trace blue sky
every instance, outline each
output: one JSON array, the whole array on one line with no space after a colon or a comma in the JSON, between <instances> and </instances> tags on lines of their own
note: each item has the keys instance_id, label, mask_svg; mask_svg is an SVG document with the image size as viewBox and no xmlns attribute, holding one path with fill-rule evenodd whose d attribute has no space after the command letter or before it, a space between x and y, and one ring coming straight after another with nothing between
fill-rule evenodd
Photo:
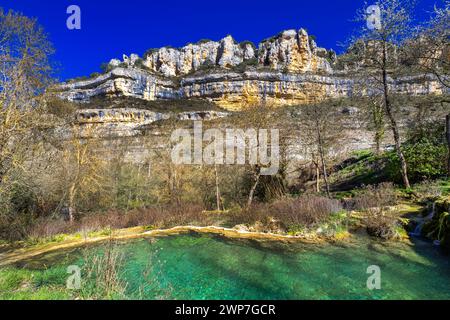
<instances>
[{"instance_id":1,"label":"blue sky","mask_svg":"<svg viewBox=\"0 0 450 320\"><path fill-rule=\"evenodd\" d=\"M149 0L19 0L1 0L0 7L19 11L28 16L36 17L46 30L56 49L54 59L59 65L57 75L61 80L73 77L86 75L99 70L100 64L114 58L121 58L122 54L137 53L141 55L148 49L168 45L177 47L206 38L214 40L218 40L229 34L239 41L249 40L258 43L263 39L274 35L283 30L304 28L317 37L318 45L341 51L337 43L345 41L357 26L352 20L356 11L364 2L359 0L231 0L224 1L204 0L192 0L188 1L174 0L155 1ZM66 26L67 7L73 4L80 6L82 13L82 30L68 30ZM427 18L437 0L419 0L417 12L420 19Z\"/></svg>"}]
</instances>

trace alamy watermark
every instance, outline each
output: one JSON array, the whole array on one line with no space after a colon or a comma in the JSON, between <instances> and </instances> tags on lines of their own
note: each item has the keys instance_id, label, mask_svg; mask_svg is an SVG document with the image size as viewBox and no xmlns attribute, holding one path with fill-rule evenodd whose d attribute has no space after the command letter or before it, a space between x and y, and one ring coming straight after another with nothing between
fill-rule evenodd
<instances>
[{"instance_id":1,"label":"alamy watermark","mask_svg":"<svg viewBox=\"0 0 450 320\"><path fill-rule=\"evenodd\" d=\"M77 5L71 5L67 8L66 13L70 15L67 19L66 21L66 25L69 30L80 30L81 28L81 10L79 6Z\"/></svg>"},{"instance_id":2,"label":"alamy watermark","mask_svg":"<svg viewBox=\"0 0 450 320\"><path fill-rule=\"evenodd\" d=\"M380 30L382 26L381 23L381 11L380 6L376 5L370 5L366 10L367 17L366 18L367 24L367 28L370 30Z\"/></svg>"},{"instance_id":3,"label":"alamy watermark","mask_svg":"<svg viewBox=\"0 0 450 320\"><path fill-rule=\"evenodd\" d=\"M247 164L261 166L261 175L275 175L279 172L280 162L279 129L227 129L223 130L219 129L213 129L203 130L203 125L201 121L194 121L194 131L186 129L178 129L173 132L171 138L171 142L176 144L172 150L171 156L174 164L183 165L243 165Z\"/></svg>"},{"instance_id":4,"label":"alamy watermark","mask_svg":"<svg viewBox=\"0 0 450 320\"><path fill-rule=\"evenodd\" d=\"M367 267L367 274L370 274L367 281L367 288L370 290L381 290L381 268L378 266L374 265Z\"/></svg>"},{"instance_id":5,"label":"alamy watermark","mask_svg":"<svg viewBox=\"0 0 450 320\"><path fill-rule=\"evenodd\" d=\"M70 275L67 279L66 284L67 289L70 290L80 290L81 288L81 270L79 266L74 265L67 267L67 274L71 274Z\"/></svg>"}]
</instances>

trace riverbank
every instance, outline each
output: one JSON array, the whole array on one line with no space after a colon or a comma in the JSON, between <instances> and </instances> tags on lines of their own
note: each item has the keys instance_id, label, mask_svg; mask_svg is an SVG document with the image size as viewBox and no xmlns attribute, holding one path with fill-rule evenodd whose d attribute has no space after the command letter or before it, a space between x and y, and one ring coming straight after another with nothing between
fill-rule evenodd
<instances>
[{"instance_id":1,"label":"riverbank","mask_svg":"<svg viewBox=\"0 0 450 320\"><path fill-rule=\"evenodd\" d=\"M148 237L157 237L175 235L192 232L220 235L226 237L234 239L245 239L290 242L301 242L307 244L342 241L352 236L348 231L338 233L331 237L320 235L314 232L304 234L300 236L292 236L294 235L256 232L212 226L207 227L187 226L181 226L168 229L148 230L144 227L139 227L115 230L109 230L109 234L104 230L103 235L82 238L80 234L72 235L66 235L58 241L31 245L21 244L4 245L0 247L0 267L2 267L45 254L61 250L76 248L91 244L99 243L111 240L118 241L129 240Z\"/></svg>"},{"instance_id":2,"label":"riverbank","mask_svg":"<svg viewBox=\"0 0 450 320\"><path fill-rule=\"evenodd\" d=\"M39 238L34 240L0 244L0 267L10 265L24 260L36 258L44 254L71 249L112 240L121 241L150 237L159 237L182 234L193 232L218 235L232 239L246 239L266 241L292 242L310 244L345 241L352 237L352 232L359 231L367 232L366 214L359 212L350 212L335 215L330 221L313 227L300 229L294 233L283 231L278 228L266 228L258 222L252 225L246 225L242 224L229 228L219 225L204 226L192 225L158 228L151 226L140 226L128 228L114 228L110 227L90 232L79 232L68 234L61 234L47 238ZM409 203L405 203L385 209L388 214L398 220L405 216L419 214L423 207ZM397 227L397 237L389 240L400 242L410 242L406 230L401 227ZM267 230L275 229L275 233Z\"/></svg>"},{"instance_id":3,"label":"riverbank","mask_svg":"<svg viewBox=\"0 0 450 320\"><path fill-rule=\"evenodd\" d=\"M181 233L172 236L144 237L123 241L105 242L47 254L5 267L0 267L0 299L75 300L131 299L154 300L166 299L173 300L199 300L248 299L252 300L353 299L385 300L394 299L422 299L432 297L436 299L448 299L450 295L448 284L450 279L448 258L434 248L431 243L415 238L411 244L395 241L385 241L357 232L346 240L333 243L306 243L296 240L278 241L255 241L251 239L233 239L216 234L197 232ZM367 268L374 265L380 266L383 275L381 290L370 290L366 288ZM68 266L77 266L81 269L82 285L79 290L72 290L66 287ZM114 278L104 278L105 272L114 274Z\"/></svg>"}]
</instances>

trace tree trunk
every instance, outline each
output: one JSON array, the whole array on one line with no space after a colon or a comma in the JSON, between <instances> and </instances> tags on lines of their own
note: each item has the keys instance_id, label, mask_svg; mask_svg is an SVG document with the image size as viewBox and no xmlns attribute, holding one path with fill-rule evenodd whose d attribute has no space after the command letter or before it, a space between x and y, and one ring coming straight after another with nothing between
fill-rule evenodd
<instances>
[{"instance_id":1,"label":"tree trunk","mask_svg":"<svg viewBox=\"0 0 450 320\"><path fill-rule=\"evenodd\" d=\"M320 193L320 167L318 162L316 161L314 161L314 165L316 170L316 192L319 193Z\"/></svg>"},{"instance_id":2,"label":"tree trunk","mask_svg":"<svg viewBox=\"0 0 450 320\"><path fill-rule=\"evenodd\" d=\"M76 189L75 185L72 185L69 191L69 200L68 209L69 219L70 223L73 223L75 220L75 215L76 211L75 206L75 201Z\"/></svg>"},{"instance_id":3,"label":"tree trunk","mask_svg":"<svg viewBox=\"0 0 450 320\"><path fill-rule=\"evenodd\" d=\"M215 175L216 193L216 197L217 211L219 212L221 209L221 197L219 185L219 179L218 174L217 165L214 166L215 171Z\"/></svg>"},{"instance_id":4,"label":"tree trunk","mask_svg":"<svg viewBox=\"0 0 450 320\"><path fill-rule=\"evenodd\" d=\"M257 186L258 186L261 175L261 171L258 167L258 172L256 173L254 185L252 187L250 191L247 204L247 208L250 208L251 204L252 205L254 197L254 193L256 192Z\"/></svg>"},{"instance_id":5,"label":"tree trunk","mask_svg":"<svg viewBox=\"0 0 450 320\"><path fill-rule=\"evenodd\" d=\"M446 133L448 148L448 160L447 167L449 178L450 176L450 114L446 116Z\"/></svg>"},{"instance_id":6,"label":"tree trunk","mask_svg":"<svg viewBox=\"0 0 450 320\"><path fill-rule=\"evenodd\" d=\"M329 185L328 177L325 159L324 152L322 137L322 136L319 125L317 127L318 141L319 153L321 160L323 174L326 187L326 192L328 197L331 198L330 186Z\"/></svg>"},{"instance_id":7,"label":"tree trunk","mask_svg":"<svg viewBox=\"0 0 450 320\"><path fill-rule=\"evenodd\" d=\"M410 188L410 184L408 176L407 163L403 153L401 149L401 144L399 130L397 122L393 113L392 106L390 99L387 75L387 51L386 42L384 42L383 47L383 62L382 71L384 95L384 101L387 115L390 121L391 127L394 137L395 145L397 154L400 160L401 166L401 173L403 181L404 187L408 189Z\"/></svg>"},{"instance_id":8,"label":"tree trunk","mask_svg":"<svg viewBox=\"0 0 450 320\"><path fill-rule=\"evenodd\" d=\"M378 156L381 152L381 148L382 142L384 135L384 117L383 106L377 103L375 103L373 107L373 119L375 130L375 134L374 138L375 142L375 146L376 150L375 151Z\"/></svg>"}]
</instances>

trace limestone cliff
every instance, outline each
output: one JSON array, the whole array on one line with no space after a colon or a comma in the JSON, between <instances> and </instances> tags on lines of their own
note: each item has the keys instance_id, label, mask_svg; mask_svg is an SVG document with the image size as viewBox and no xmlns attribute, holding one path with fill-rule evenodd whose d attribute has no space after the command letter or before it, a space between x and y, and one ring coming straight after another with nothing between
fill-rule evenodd
<instances>
[{"instance_id":1,"label":"limestone cliff","mask_svg":"<svg viewBox=\"0 0 450 320\"><path fill-rule=\"evenodd\" d=\"M114 68L122 64L133 67L141 64L150 70L161 74L167 77L186 75L205 67L215 66L225 68L235 67L247 61L258 58L259 65L266 66L276 70L295 72L325 72L332 73L332 68L326 58L334 56L325 49L319 48L303 28L299 31L293 30L285 31L276 36L260 43L258 51L251 42L237 43L230 35L217 42L206 40L179 48L166 47L156 50L151 50L141 59L135 54L123 57L123 62L115 59L111 60L110 65Z\"/></svg>"},{"instance_id":2,"label":"limestone cliff","mask_svg":"<svg viewBox=\"0 0 450 320\"><path fill-rule=\"evenodd\" d=\"M150 70L161 74L167 77L171 77L185 75L198 70L202 67L213 66L217 66L227 68L236 66L247 60L255 58L255 49L251 43L246 43L238 44L230 35L218 42L210 41L203 41L197 44L190 44L179 49L165 47L158 50L153 50L146 54L141 63ZM130 58L124 56L124 63L131 66L135 66L138 59L130 59L137 56L131 54ZM113 61L113 65L117 65L117 61Z\"/></svg>"},{"instance_id":3,"label":"limestone cliff","mask_svg":"<svg viewBox=\"0 0 450 320\"><path fill-rule=\"evenodd\" d=\"M308 35L304 28L298 31L292 30L285 31L275 37L264 41L260 44L258 56L259 58L259 64L270 67L272 69L291 72L319 72L332 73L332 69L327 57L331 60L333 56L332 52L329 53L326 49L318 48L314 41Z\"/></svg>"},{"instance_id":4,"label":"limestone cliff","mask_svg":"<svg viewBox=\"0 0 450 320\"><path fill-rule=\"evenodd\" d=\"M349 71L336 69L336 53L319 47L304 29L284 31L276 36L262 42L257 50L249 42L237 43L230 35L218 42L206 40L177 49L168 47L149 51L142 60L136 55L124 56L123 61L113 60L109 64L110 71L94 79L63 84L58 89L62 98L79 102L88 102L91 98L104 96L113 97L121 96L138 98L149 101L197 98L206 99L228 110L240 110L248 106L263 103L273 106L304 104L321 101L328 98L338 98L353 97L358 93L356 82ZM448 93L448 88L443 87L436 78L430 75L417 75L389 81L391 89L396 92L410 95L437 94Z\"/></svg>"},{"instance_id":5,"label":"limestone cliff","mask_svg":"<svg viewBox=\"0 0 450 320\"><path fill-rule=\"evenodd\" d=\"M187 76L179 81L150 74L143 70L132 68L116 68L110 72L95 79L69 84L62 85L60 95L64 99L80 102L88 102L92 97L107 96L113 97L120 96L139 98L147 101L198 98L205 98L228 110L239 110L248 106L264 103L271 106L294 105L318 102L328 98L347 98L355 95L355 80L347 77L328 75L306 74L290 74L274 71L214 72L196 76ZM443 93L445 89L433 76L420 76L408 77L395 81L391 81L391 89L402 94L421 95L435 93Z\"/></svg>"}]
</instances>

